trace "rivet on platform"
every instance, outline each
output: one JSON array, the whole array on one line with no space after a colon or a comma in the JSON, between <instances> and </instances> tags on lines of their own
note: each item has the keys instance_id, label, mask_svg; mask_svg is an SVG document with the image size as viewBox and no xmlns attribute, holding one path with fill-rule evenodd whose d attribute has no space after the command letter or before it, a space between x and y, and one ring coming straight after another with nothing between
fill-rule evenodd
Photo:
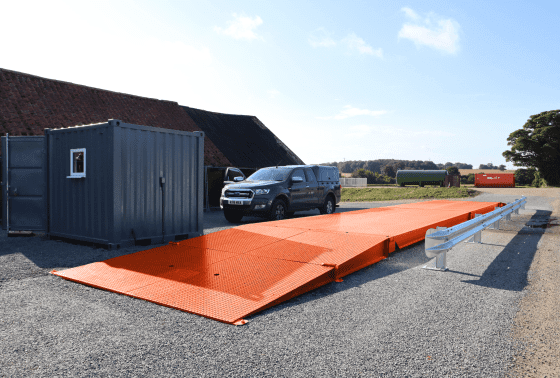
<instances>
[{"instance_id":1,"label":"rivet on platform","mask_svg":"<svg viewBox=\"0 0 560 378\"><path fill-rule=\"evenodd\" d=\"M248 323L248 321L244 319L240 319L236 321L233 324L237 326L243 325Z\"/></svg>"}]
</instances>

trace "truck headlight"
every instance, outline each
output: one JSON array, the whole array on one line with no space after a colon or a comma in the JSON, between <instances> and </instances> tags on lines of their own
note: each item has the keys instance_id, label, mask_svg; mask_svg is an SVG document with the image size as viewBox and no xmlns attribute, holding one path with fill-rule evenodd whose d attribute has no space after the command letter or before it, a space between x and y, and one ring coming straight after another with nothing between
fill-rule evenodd
<instances>
[{"instance_id":1,"label":"truck headlight","mask_svg":"<svg viewBox=\"0 0 560 378\"><path fill-rule=\"evenodd\" d=\"M270 190L271 189L256 189L255 194L256 195L268 194Z\"/></svg>"}]
</instances>

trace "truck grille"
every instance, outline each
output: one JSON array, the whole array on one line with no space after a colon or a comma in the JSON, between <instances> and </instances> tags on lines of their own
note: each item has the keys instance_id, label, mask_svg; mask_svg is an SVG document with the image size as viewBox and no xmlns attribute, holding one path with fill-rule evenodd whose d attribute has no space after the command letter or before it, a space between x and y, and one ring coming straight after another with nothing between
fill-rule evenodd
<instances>
[{"instance_id":1,"label":"truck grille","mask_svg":"<svg viewBox=\"0 0 560 378\"><path fill-rule=\"evenodd\" d=\"M225 196L229 198L252 198L253 196L253 192L248 190L244 191L232 190L226 190L225 192Z\"/></svg>"}]
</instances>

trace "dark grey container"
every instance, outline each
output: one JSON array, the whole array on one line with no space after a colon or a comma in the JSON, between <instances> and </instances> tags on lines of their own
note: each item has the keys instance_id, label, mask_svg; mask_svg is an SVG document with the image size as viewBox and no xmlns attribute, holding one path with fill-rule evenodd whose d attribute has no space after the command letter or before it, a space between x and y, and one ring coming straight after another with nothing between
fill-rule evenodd
<instances>
[{"instance_id":1,"label":"dark grey container","mask_svg":"<svg viewBox=\"0 0 560 378\"><path fill-rule=\"evenodd\" d=\"M48 160L48 235L104 244L111 247L130 245L139 242L160 243L203 235L203 191L204 133L180 131L146 126L127 124L118 120L110 120L106 123L68 128L45 130ZM85 149L85 177L71 177L71 149Z\"/></svg>"}]
</instances>

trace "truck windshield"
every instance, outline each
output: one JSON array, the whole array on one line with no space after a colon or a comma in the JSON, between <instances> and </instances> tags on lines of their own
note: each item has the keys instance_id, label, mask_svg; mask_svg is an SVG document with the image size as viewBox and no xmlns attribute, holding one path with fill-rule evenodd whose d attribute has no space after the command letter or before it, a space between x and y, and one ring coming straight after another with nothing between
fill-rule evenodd
<instances>
[{"instance_id":1,"label":"truck windshield","mask_svg":"<svg viewBox=\"0 0 560 378\"><path fill-rule=\"evenodd\" d=\"M284 181L288 177L291 172L291 169L285 168L265 168L259 170L247 178L248 182L250 180L275 181Z\"/></svg>"}]
</instances>

